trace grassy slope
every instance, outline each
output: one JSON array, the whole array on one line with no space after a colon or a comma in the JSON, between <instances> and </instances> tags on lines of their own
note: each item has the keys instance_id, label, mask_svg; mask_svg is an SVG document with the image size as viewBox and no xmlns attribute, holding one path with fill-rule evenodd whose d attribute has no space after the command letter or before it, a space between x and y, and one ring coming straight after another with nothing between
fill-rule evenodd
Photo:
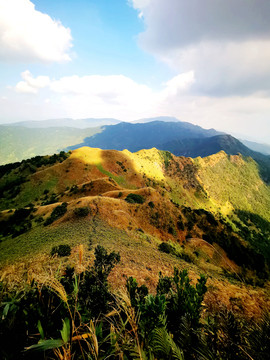
<instances>
[{"instance_id":1,"label":"grassy slope","mask_svg":"<svg viewBox=\"0 0 270 360\"><path fill-rule=\"evenodd\" d=\"M222 151L220 153L202 159L200 158L195 159L194 162L198 167L198 178L211 199L218 205L221 211L225 215L229 214L231 209L236 209L248 211L259 215L270 222L270 187L261 180L257 163L252 158L245 158L240 155L238 156L228 155Z\"/></svg>"},{"instance_id":2,"label":"grassy slope","mask_svg":"<svg viewBox=\"0 0 270 360\"><path fill-rule=\"evenodd\" d=\"M269 209L270 189L260 179L256 163L250 159L245 159L240 156L228 156L222 152L206 158L193 159L173 156L155 149L140 151L136 153L84 148L73 151L71 156L61 163L37 169L35 173L28 175L28 181L22 184L20 193L13 199L2 201L2 208L22 207L30 202L34 203L37 209L32 220L33 228L28 232L14 238L8 237L0 243L0 264L12 279L12 271L32 267L33 259L43 257L35 267L39 268L41 263L51 263L57 261L49 258L50 249L55 245L68 242L76 251L76 245L84 244L87 262L93 254L87 250L90 238L93 245L100 243L110 250L121 251L122 262L112 275L114 284L122 284L126 276L132 275L151 286L156 282L159 270L169 274L174 265L191 269L194 277L200 272L206 272L212 279L214 296L228 304L236 289L244 300L252 302L249 291L242 289L242 284L233 279L231 284L223 277L223 272L238 273L239 269L216 244L210 245L201 240L203 230L195 224L192 229L194 240L184 241L188 233L188 217L182 210L181 205L195 209L203 208L212 212L218 218L222 216L228 223L233 210L242 210L254 212L269 221ZM45 199L44 190L56 193L60 202L68 201L68 211L64 216L47 227L34 221L39 217L47 218L57 204L40 206ZM160 241L170 241L174 243L179 252L183 251L189 255L190 263L169 254L160 253L156 248ZM124 199L130 192L142 195L145 200L145 204L128 204ZM88 206L92 212L85 218L75 217L74 208ZM2 182L14 177L23 172L16 168L3 178ZM219 222L214 231L222 231L222 226ZM179 217L183 220L184 228L178 226ZM252 296L264 296L264 289ZM1 218L10 216L5 210ZM76 254L67 261L76 261ZM204 223L211 229L211 223ZM76 190L72 189L72 185L77 185Z\"/></svg>"}]
</instances>

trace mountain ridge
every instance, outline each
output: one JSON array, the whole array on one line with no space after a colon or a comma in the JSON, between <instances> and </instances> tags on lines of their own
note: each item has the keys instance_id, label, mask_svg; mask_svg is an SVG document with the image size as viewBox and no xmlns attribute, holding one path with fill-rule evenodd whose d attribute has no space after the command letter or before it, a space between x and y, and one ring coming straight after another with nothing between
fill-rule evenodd
<instances>
[{"instance_id":1,"label":"mountain ridge","mask_svg":"<svg viewBox=\"0 0 270 360\"><path fill-rule=\"evenodd\" d=\"M186 122L174 122L152 121L145 123L121 123L114 126L104 126L104 129L101 134L97 134L92 137L85 139L83 143L77 145L79 147L83 146L98 147L108 149L122 150L127 149L131 151L137 151L141 149L147 149L157 146L166 138L172 140L178 138L185 139L183 138L198 137L208 137L219 134L221 133L213 129L208 130ZM74 145L71 149L75 149Z\"/></svg>"}]
</instances>

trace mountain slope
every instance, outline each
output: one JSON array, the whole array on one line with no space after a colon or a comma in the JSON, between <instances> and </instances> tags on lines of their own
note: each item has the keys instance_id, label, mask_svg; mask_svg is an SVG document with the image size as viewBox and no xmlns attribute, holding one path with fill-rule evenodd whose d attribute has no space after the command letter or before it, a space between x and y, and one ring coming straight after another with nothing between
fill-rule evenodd
<instances>
[{"instance_id":1,"label":"mountain slope","mask_svg":"<svg viewBox=\"0 0 270 360\"><path fill-rule=\"evenodd\" d=\"M54 159L55 163L51 164L50 158L25 161L19 165L1 167L2 176L0 180L2 219L7 219L10 215L4 210L35 206L36 210L34 218L46 220L51 215L54 208L66 202L68 211L64 218L51 227L64 222L75 221L74 212L76 207L89 207L92 219L97 217L112 227L122 230L136 231L139 227L145 233L164 241L184 241L185 237L207 238L210 243L216 242L223 247L233 260L255 268L260 272L264 271L264 261L270 262L270 230L269 226L270 216L270 188L261 179L256 162L250 158L245 158L240 155L230 156L223 152L204 158L194 159L174 156L168 152L155 149L144 150L134 153L95 149L85 147ZM15 234L29 230L16 223ZM124 201L131 193L135 194L134 202ZM34 227L40 226L38 220L27 222ZM136 197L143 200L142 204L136 202ZM266 260L255 260L262 255ZM243 257L246 250L247 254Z\"/></svg>"},{"instance_id":2,"label":"mountain slope","mask_svg":"<svg viewBox=\"0 0 270 360\"><path fill-rule=\"evenodd\" d=\"M202 273L207 276L208 291L204 306L211 309L225 306L249 317L260 315L262 307L269 308L270 224L270 187L261 180L257 164L253 159L237 155L228 155L222 151L204 158L177 157L166 151L151 149L132 153L127 150L121 151L84 147L70 152L52 156L38 157L15 164L0 166L0 193L1 197L0 226L0 268L3 275L14 286L20 287L26 281L30 282L37 276L45 277L53 271L60 275L67 265L75 267L78 273L92 265L95 247L100 244L109 251L120 252L121 260L110 276L110 284L118 290L131 275L141 284L145 284L151 289L155 288L161 270L164 276L173 274L173 268L187 269L193 281ZM62 259L50 256L52 248L64 244L71 247L71 255Z\"/></svg>"},{"instance_id":3,"label":"mountain slope","mask_svg":"<svg viewBox=\"0 0 270 360\"><path fill-rule=\"evenodd\" d=\"M167 150L178 156L189 156L194 158L199 156L203 157L207 156L212 155L222 150L231 155L236 155L240 153L244 156L249 156L253 158L259 164L260 168L260 172L262 177L266 182L270 183L270 157L254 151L250 149L235 138L230 135L224 134L226 135L219 135L208 138L182 140L174 140L165 144L158 145L158 148L162 149Z\"/></svg>"}]
</instances>

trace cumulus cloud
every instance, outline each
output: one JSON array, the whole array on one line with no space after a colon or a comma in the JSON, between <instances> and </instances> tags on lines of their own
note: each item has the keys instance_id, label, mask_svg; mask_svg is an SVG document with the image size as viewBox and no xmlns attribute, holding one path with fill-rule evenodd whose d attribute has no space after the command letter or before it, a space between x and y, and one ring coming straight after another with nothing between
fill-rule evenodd
<instances>
[{"instance_id":1,"label":"cumulus cloud","mask_svg":"<svg viewBox=\"0 0 270 360\"><path fill-rule=\"evenodd\" d=\"M193 93L223 96L249 94L259 91L270 91L270 28L269 24L270 12L270 0L228 0L224 1L208 0L170 0L166 1L160 0L133 0L133 7L144 14L143 18L146 26L145 30L139 37L139 42L143 48L154 54L169 64L179 72L186 72L193 71L196 79L192 87Z\"/></svg>"},{"instance_id":2,"label":"cumulus cloud","mask_svg":"<svg viewBox=\"0 0 270 360\"><path fill-rule=\"evenodd\" d=\"M122 75L100 76L101 75L77 76L78 75L64 77L57 79L51 79L46 76L39 76L35 77L27 70L21 74L23 80L18 82L15 87L15 92L20 93L37 94L41 88L60 97L61 106L73 117L90 116L105 116L109 117L114 116L122 118L134 118L134 114L141 116L151 110L156 100L156 96L152 90L147 86L143 84L139 84L127 77Z\"/></svg>"},{"instance_id":3,"label":"cumulus cloud","mask_svg":"<svg viewBox=\"0 0 270 360\"><path fill-rule=\"evenodd\" d=\"M194 73L193 71L189 71L189 72L179 74L168 81L166 82L166 86L162 92L161 93L164 98L172 96L180 95L188 91L191 86L195 81Z\"/></svg>"},{"instance_id":4,"label":"cumulus cloud","mask_svg":"<svg viewBox=\"0 0 270 360\"><path fill-rule=\"evenodd\" d=\"M40 12L35 9L35 5L30 0L0 0L0 60L5 61L34 61L51 62L62 62L71 60L69 53L72 46L72 39L70 29L63 26L60 21L56 21L46 14Z\"/></svg>"},{"instance_id":5,"label":"cumulus cloud","mask_svg":"<svg viewBox=\"0 0 270 360\"><path fill-rule=\"evenodd\" d=\"M19 81L15 87L15 91L19 93L26 93L35 94L39 91L38 90L47 86L51 83L49 77L45 76L39 76L35 78L33 78L33 77L29 70L24 71L21 75L24 81Z\"/></svg>"}]
</instances>

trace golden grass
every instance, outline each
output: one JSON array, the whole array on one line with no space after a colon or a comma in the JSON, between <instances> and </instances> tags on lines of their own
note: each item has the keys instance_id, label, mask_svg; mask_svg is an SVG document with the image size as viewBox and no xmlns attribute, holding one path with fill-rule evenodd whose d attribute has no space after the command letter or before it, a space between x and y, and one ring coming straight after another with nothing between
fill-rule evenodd
<instances>
[{"instance_id":1,"label":"golden grass","mask_svg":"<svg viewBox=\"0 0 270 360\"><path fill-rule=\"evenodd\" d=\"M83 147L80 148L75 150L74 150L70 156L70 159L79 159L83 161L84 163L93 165L96 164L102 163L102 150L97 148Z\"/></svg>"},{"instance_id":2,"label":"golden grass","mask_svg":"<svg viewBox=\"0 0 270 360\"><path fill-rule=\"evenodd\" d=\"M164 173L164 169L160 153L156 148L146 150L141 150L135 153L132 153L125 149L123 152L125 154L132 160L134 169L136 173L144 175L149 178L157 180L164 180L165 178Z\"/></svg>"}]
</instances>

